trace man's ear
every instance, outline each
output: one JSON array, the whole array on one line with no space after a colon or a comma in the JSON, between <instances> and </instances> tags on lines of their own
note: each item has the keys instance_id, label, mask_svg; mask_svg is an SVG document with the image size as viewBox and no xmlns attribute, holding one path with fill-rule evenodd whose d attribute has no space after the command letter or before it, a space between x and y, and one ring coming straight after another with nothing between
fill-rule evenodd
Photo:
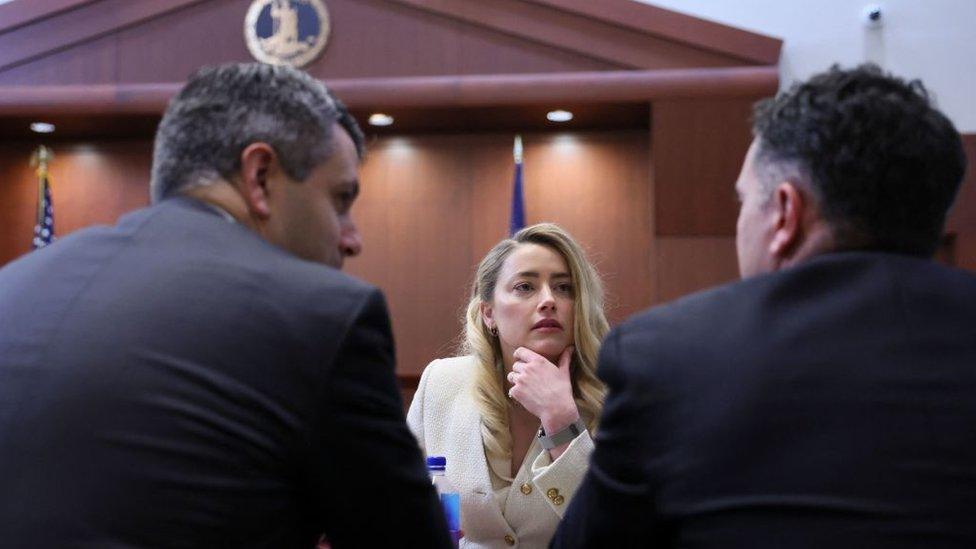
<instances>
[{"instance_id":1,"label":"man's ear","mask_svg":"<svg viewBox=\"0 0 976 549\"><path fill-rule=\"evenodd\" d=\"M769 244L769 253L776 259L780 261L789 257L790 253L800 246L803 236L803 223L805 212L807 206L804 195L796 185L790 182L783 182L778 185L770 198L772 212L775 217L772 237Z\"/></svg>"},{"instance_id":2,"label":"man's ear","mask_svg":"<svg viewBox=\"0 0 976 549\"><path fill-rule=\"evenodd\" d=\"M238 186L250 214L254 217L264 220L268 218L271 212L269 202L269 179L278 166L277 155L271 146L262 142L249 144L241 153L241 167L239 177Z\"/></svg>"}]
</instances>

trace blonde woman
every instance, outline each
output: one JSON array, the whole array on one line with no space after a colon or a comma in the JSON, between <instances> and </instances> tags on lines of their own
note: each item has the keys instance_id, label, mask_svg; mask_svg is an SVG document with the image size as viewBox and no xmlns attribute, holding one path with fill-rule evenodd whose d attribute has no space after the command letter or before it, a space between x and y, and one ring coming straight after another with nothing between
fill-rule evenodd
<instances>
[{"instance_id":1,"label":"blonde woman","mask_svg":"<svg viewBox=\"0 0 976 549\"><path fill-rule=\"evenodd\" d=\"M608 330L600 279L573 238L555 224L540 224L526 228L497 244L479 263L465 317L465 356L432 361L423 373L408 414L408 424L427 454L447 457L447 475L461 493L463 547L546 547L586 470L593 443L591 437L604 399L604 388L594 373L600 342Z\"/></svg>"}]
</instances>

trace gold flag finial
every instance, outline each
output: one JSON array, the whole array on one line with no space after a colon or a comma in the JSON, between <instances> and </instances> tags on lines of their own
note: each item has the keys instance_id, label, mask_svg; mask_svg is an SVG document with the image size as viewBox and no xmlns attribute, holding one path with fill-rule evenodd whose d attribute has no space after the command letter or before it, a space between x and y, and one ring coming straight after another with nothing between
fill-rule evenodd
<instances>
[{"instance_id":1,"label":"gold flag finial","mask_svg":"<svg viewBox=\"0 0 976 549\"><path fill-rule=\"evenodd\" d=\"M31 155L30 163L31 167L37 168L37 173L38 177L47 177L48 166L49 162L53 159L54 155L51 149L41 144Z\"/></svg>"}]
</instances>

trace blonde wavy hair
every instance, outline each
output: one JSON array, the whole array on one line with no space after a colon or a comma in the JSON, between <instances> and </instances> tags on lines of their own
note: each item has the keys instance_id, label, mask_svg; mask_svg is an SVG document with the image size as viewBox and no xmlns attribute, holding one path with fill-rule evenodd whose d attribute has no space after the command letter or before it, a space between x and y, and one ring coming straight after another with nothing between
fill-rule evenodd
<instances>
[{"instance_id":1,"label":"blonde wavy hair","mask_svg":"<svg viewBox=\"0 0 976 549\"><path fill-rule=\"evenodd\" d=\"M506 395L504 366L499 339L489 331L481 316L482 304L492 302L500 271L505 260L517 247L530 243L541 245L560 253L569 268L574 290L574 351L571 363L571 379L574 397L581 416L592 432L595 428L604 400L606 389L595 373L600 343L610 328L604 312L604 293L601 281L595 269L588 261L582 249L567 232L555 224L543 223L524 228L510 238L503 240L490 250L479 264L472 287L471 298L466 309L464 336L462 351L473 356L478 364L473 390L475 399L482 415L482 433L488 457L510 459L512 446L508 412L513 403Z\"/></svg>"}]
</instances>

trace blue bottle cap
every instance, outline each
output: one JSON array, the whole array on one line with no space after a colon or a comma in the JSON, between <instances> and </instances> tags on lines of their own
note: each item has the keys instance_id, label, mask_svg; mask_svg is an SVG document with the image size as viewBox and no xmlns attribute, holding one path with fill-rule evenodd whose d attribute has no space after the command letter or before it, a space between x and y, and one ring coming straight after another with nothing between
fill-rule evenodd
<instances>
[{"instance_id":1,"label":"blue bottle cap","mask_svg":"<svg viewBox=\"0 0 976 549\"><path fill-rule=\"evenodd\" d=\"M430 456L426 458L426 465L429 470L444 470L446 466L446 458L443 456Z\"/></svg>"}]
</instances>

